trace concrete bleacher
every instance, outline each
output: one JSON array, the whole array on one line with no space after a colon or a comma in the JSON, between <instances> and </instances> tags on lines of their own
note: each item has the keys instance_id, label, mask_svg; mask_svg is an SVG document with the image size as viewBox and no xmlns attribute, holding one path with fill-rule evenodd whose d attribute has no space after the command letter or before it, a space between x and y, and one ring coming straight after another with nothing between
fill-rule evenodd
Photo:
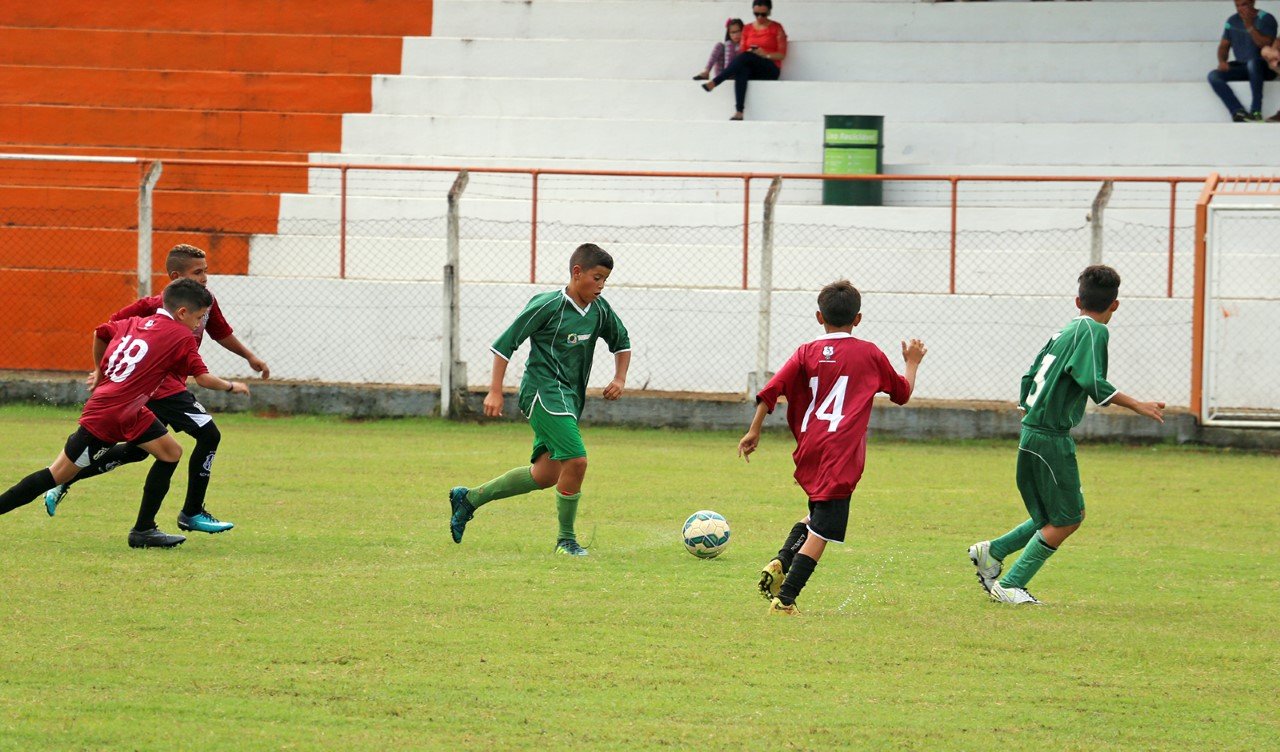
<instances>
[{"instance_id":1,"label":"concrete bleacher","mask_svg":"<svg viewBox=\"0 0 1280 752\"><path fill-rule=\"evenodd\" d=\"M431 33L431 0L367 0L310 5L252 0L168 0L160 4L91 0L63 0L56 3L5 3L0 6L0 152L176 159L306 162L311 152L340 151L343 115L371 108L371 75L398 72L404 35ZM2 364L9 368L80 369L85 331L134 296L139 168L101 163L5 162L0 170L0 293L9 305L0 306L0 327L14 334ZM249 270L249 236L276 232L280 193L308 190L305 169L259 169L253 172L169 164L163 171L154 200L154 244L160 251L177 242L193 242L216 253L219 270L240 275ZM36 323L25 318L30 310L43 309L48 289L55 286L69 303ZM163 253L157 253L155 270L162 271Z\"/></svg>"},{"instance_id":2,"label":"concrete bleacher","mask_svg":"<svg viewBox=\"0 0 1280 752\"><path fill-rule=\"evenodd\" d=\"M374 76L371 113L345 117L341 152L314 153L313 162L396 163L461 166L738 172L820 172L822 114L877 114L885 116L885 172L892 174L1202 175L1214 170L1247 173L1271 171L1268 143L1280 142L1280 129L1231 124L1203 78L1214 62L1218 31L1231 8L1218 2L1172 2L931 4L903 2L781 2L774 15L789 31L791 45L782 81L751 83L745 123L726 122L732 108L731 85L708 95L688 78L704 60L725 17L747 12L743 3L543 0L536 3L460 0L437 5L432 36L406 39L401 74ZM616 202L628 217L647 224L733 223L741 196L740 185L704 181L562 180L554 191L545 186L539 215L586 227L610 224L598 217ZM820 206L820 183L791 181L781 195L795 221L832 226L936 227L940 215L920 209L945 205L950 196L936 185L889 184L885 209L869 213ZM350 223L438 218L451 173L390 177L384 172L352 172L348 182ZM1079 225L1098 185L996 188L966 194L966 217L984 227L969 208L1003 207L1002 225L1012 232ZM527 216L528 182L513 179L470 189L466 210L488 220L516 222ZM1112 218L1157 226L1168 221L1168 188L1117 192L1110 210ZM282 229L293 211L313 222L334 209L339 177L333 170L312 170L307 198L282 205ZM277 253L289 243L276 239L263 246ZM1189 205L1177 221L1190 223Z\"/></svg>"}]
</instances>

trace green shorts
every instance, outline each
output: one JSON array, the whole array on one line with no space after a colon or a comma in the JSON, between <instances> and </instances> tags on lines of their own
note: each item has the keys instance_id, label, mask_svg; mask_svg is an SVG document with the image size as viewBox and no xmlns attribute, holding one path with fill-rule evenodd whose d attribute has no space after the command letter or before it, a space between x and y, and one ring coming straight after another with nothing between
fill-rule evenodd
<instances>
[{"instance_id":1,"label":"green shorts","mask_svg":"<svg viewBox=\"0 0 1280 752\"><path fill-rule=\"evenodd\" d=\"M534 462L543 454L549 452L552 460L559 461L583 457L587 454L576 419L573 415L557 415L549 413L536 399L530 411L529 422L534 433L534 443L530 462Z\"/></svg>"},{"instance_id":2,"label":"green shorts","mask_svg":"<svg viewBox=\"0 0 1280 752\"><path fill-rule=\"evenodd\" d=\"M1017 465L1017 485L1030 516L1037 525L1069 526L1083 522L1085 506L1078 471L1074 441L1069 434L1057 434L1024 427L1021 432Z\"/></svg>"}]
</instances>

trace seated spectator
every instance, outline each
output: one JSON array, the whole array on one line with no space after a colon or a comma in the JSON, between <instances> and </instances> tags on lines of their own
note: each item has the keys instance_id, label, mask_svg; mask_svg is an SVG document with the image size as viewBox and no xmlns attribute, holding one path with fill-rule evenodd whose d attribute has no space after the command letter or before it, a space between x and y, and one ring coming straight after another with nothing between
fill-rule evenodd
<instances>
[{"instance_id":1,"label":"seated spectator","mask_svg":"<svg viewBox=\"0 0 1280 752\"><path fill-rule=\"evenodd\" d=\"M1260 51L1263 58L1274 72L1280 75L1280 36L1269 46L1265 47ZM1277 113L1268 118L1266 122L1275 122L1280 123L1280 109Z\"/></svg>"},{"instance_id":2,"label":"seated spectator","mask_svg":"<svg viewBox=\"0 0 1280 752\"><path fill-rule=\"evenodd\" d=\"M731 120L743 120L748 81L753 79L776 80L780 77L781 65L787 54L787 37L782 25L770 20L773 0L755 0L753 7L754 23L745 26L742 36L742 53L732 60L719 75L701 86L708 92L731 77L734 81L736 110Z\"/></svg>"},{"instance_id":3,"label":"seated spectator","mask_svg":"<svg viewBox=\"0 0 1280 752\"><path fill-rule=\"evenodd\" d=\"M704 69L698 74L693 76L693 80L708 80L711 75L719 75L724 69L738 55L744 26L743 20L735 18L731 18L726 21L724 41L715 45Z\"/></svg>"},{"instance_id":4,"label":"seated spectator","mask_svg":"<svg viewBox=\"0 0 1280 752\"><path fill-rule=\"evenodd\" d=\"M1264 81L1276 79L1277 73L1269 68L1261 50L1276 42L1277 22L1273 15L1255 8L1255 0L1234 0L1237 13L1228 17L1218 49L1218 68L1207 75L1209 83L1228 110L1234 122L1260 122ZM1247 111L1226 82L1249 80L1251 92L1251 106ZM1234 53L1235 60L1228 62L1228 52Z\"/></svg>"}]
</instances>

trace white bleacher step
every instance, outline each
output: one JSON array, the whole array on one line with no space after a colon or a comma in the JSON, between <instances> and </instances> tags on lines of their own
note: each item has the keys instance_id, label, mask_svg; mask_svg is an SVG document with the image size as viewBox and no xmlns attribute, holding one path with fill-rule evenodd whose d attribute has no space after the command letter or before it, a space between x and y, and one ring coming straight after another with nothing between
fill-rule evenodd
<instances>
[{"instance_id":1,"label":"white bleacher step","mask_svg":"<svg viewBox=\"0 0 1280 752\"><path fill-rule=\"evenodd\" d=\"M1225 110L1206 83L926 83L912 84L782 81L753 83L750 87L747 114L752 120L817 121L824 115L853 111L909 122L1052 123L1099 122L1148 123L1217 123L1229 120ZM650 119L657 113L676 112L690 119L723 120L733 111L732 86L727 84L708 95L691 81L614 81L610 80L380 76L373 82L374 108L376 114L408 115L630 119ZM1280 100L1280 88L1271 97ZM1242 96L1248 83L1241 83Z\"/></svg>"},{"instance_id":2,"label":"white bleacher step","mask_svg":"<svg viewBox=\"0 0 1280 752\"><path fill-rule=\"evenodd\" d=\"M1169 82L1203 82L1213 66L1216 44L1212 28L1190 42L1141 41L1048 43L1025 41L962 41L909 46L911 54L904 54L904 43L883 41L829 42L794 39L783 72L783 81L847 81L920 83L973 82ZM402 75L616 79L687 81L705 63L717 39L713 35L700 41L583 39L508 39L408 38L404 45Z\"/></svg>"},{"instance_id":3,"label":"white bleacher step","mask_svg":"<svg viewBox=\"0 0 1280 752\"><path fill-rule=\"evenodd\" d=\"M797 162L820 149L821 123L767 121L740 123L702 121L400 116L394 115L358 114L344 116L343 152L397 155L433 154L460 158L518 156L616 160L621 165L659 155L672 160L687 160L693 170L701 161L724 161L734 155L768 155L774 159ZM1270 163L1269 149L1263 147L1272 131L1267 125L1134 123L1111 124L1009 123L939 123L897 122L886 125L884 162L903 164L955 163L959 155L974 163L1036 164L1041 165L1108 164L1120 169L1132 165L1219 164L1224 170Z\"/></svg>"},{"instance_id":4,"label":"white bleacher step","mask_svg":"<svg viewBox=\"0 0 1280 752\"><path fill-rule=\"evenodd\" d=\"M937 3L791 2L777 5L773 16L795 40L939 42L943 41L1003 41L1013 34L1025 41L1198 41L1213 37L1232 12L1230 4L1217 2L1045 3ZM538 0L534 2L484 1L442 2L434 9L433 34L454 37L597 39L714 39L728 16L745 17L750 10L745 2L700 2L685 0L657 0L643 5L617 0Z\"/></svg>"}]
</instances>

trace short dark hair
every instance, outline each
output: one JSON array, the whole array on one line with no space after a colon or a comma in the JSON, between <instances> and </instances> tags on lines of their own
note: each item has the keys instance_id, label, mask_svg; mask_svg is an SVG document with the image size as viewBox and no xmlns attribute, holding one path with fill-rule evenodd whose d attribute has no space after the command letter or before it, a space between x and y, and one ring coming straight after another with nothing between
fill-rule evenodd
<instances>
[{"instance_id":1,"label":"short dark hair","mask_svg":"<svg viewBox=\"0 0 1280 752\"><path fill-rule=\"evenodd\" d=\"M185 307L189 310L199 310L208 308L212 305L213 299L211 294L205 287L194 280L185 278L181 278L172 282L166 286L162 294L164 308L171 313L175 313L179 308Z\"/></svg>"},{"instance_id":2,"label":"short dark hair","mask_svg":"<svg viewBox=\"0 0 1280 752\"><path fill-rule=\"evenodd\" d=\"M592 269L598 266L612 270L614 265L611 255L597 245L590 243L584 243L576 248L572 254L569 263L571 272L574 266L578 266L584 271Z\"/></svg>"},{"instance_id":3,"label":"short dark hair","mask_svg":"<svg viewBox=\"0 0 1280 752\"><path fill-rule=\"evenodd\" d=\"M1082 272L1078 279L1079 284L1078 293L1082 309L1090 312L1101 313L1105 312L1118 297L1118 289L1121 283L1120 276L1112 267L1104 265L1091 265Z\"/></svg>"},{"instance_id":4,"label":"short dark hair","mask_svg":"<svg viewBox=\"0 0 1280 752\"><path fill-rule=\"evenodd\" d=\"M831 326L842 327L851 325L860 311L861 298L860 293L846 278L826 285L820 292L818 296L818 306L826 323Z\"/></svg>"},{"instance_id":5,"label":"short dark hair","mask_svg":"<svg viewBox=\"0 0 1280 752\"><path fill-rule=\"evenodd\" d=\"M182 274L190 267L193 260L206 258L204 251L194 246L186 244L177 244L169 251L166 262L166 271L170 273L175 272Z\"/></svg>"},{"instance_id":6,"label":"short dark hair","mask_svg":"<svg viewBox=\"0 0 1280 752\"><path fill-rule=\"evenodd\" d=\"M752 7L763 6L767 8L771 11L773 9L773 5L772 0L752 0Z\"/></svg>"}]
</instances>

